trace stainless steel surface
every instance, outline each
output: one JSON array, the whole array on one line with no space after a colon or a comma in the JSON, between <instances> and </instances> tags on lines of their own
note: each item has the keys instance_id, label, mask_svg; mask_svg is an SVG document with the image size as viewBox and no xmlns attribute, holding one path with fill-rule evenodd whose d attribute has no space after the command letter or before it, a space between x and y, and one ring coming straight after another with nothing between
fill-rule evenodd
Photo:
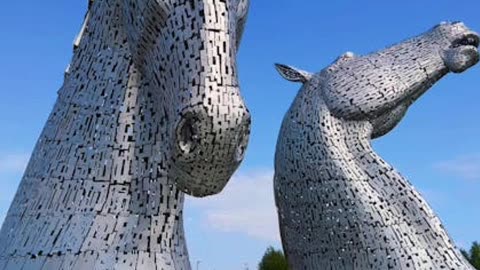
<instances>
[{"instance_id":1,"label":"stainless steel surface","mask_svg":"<svg viewBox=\"0 0 480 270\"><path fill-rule=\"evenodd\" d=\"M404 177L375 153L371 146L371 140L387 134L400 122L410 105L445 75L451 72L462 72L478 62L478 36L461 23L443 23L428 32L381 51L364 56L356 56L349 52L316 75L284 65L276 65L282 76L291 81L302 82L303 86L285 117L277 144L275 170L275 193L283 245L292 270L349 269L464 269L474 270L458 251L437 217L423 198Z\"/></svg>"},{"instance_id":2,"label":"stainless steel surface","mask_svg":"<svg viewBox=\"0 0 480 270\"><path fill-rule=\"evenodd\" d=\"M222 190L241 161L248 141L251 118L241 96L237 78L236 55L247 14L248 0L199 0L191 1L169 0L92 0L84 24L74 46L74 54L56 103L37 144L23 179L0 232L0 269L50 270L61 269L187 269L191 269L184 237L182 210L185 193L201 197L216 194Z\"/></svg>"}]
</instances>

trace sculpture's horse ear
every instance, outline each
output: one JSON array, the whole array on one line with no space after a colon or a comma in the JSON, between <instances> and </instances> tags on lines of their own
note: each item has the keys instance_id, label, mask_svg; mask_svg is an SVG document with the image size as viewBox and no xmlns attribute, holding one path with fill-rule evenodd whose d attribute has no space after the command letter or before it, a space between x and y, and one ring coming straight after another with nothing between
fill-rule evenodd
<instances>
[{"instance_id":1,"label":"sculpture's horse ear","mask_svg":"<svg viewBox=\"0 0 480 270\"><path fill-rule=\"evenodd\" d=\"M289 81L296 82L306 83L307 82L312 78L312 74L308 72L292 67L287 65L279 64L275 64L275 67L282 77Z\"/></svg>"}]
</instances>

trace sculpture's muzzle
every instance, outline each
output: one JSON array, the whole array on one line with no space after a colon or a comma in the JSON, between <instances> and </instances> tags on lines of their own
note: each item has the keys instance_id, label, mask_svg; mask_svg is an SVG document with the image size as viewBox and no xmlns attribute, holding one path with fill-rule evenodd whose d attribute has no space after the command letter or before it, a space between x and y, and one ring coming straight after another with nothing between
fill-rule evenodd
<instances>
[{"instance_id":1,"label":"sculpture's muzzle","mask_svg":"<svg viewBox=\"0 0 480 270\"><path fill-rule=\"evenodd\" d=\"M249 138L250 128L250 114L246 109L238 110L232 109L228 114L225 110L224 114L214 115L209 114L204 106L198 106L184 112L175 129L174 161L172 168L171 176L181 190L191 195L198 196L206 196L219 193L225 186L233 174L240 164L244 157Z\"/></svg>"},{"instance_id":2,"label":"sculpture's muzzle","mask_svg":"<svg viewBox=\"0 0 480 270\"><path fill-rule=\"evenodd\" d=\"M447 49L444 55L444 60L445 64L451 72L460 73L466 70L474 65L479 62L479 54L478 50L480 37L475 32L468 31L463 34L455 39L452 43L449 49Z\"/></svg>"}]
</instances>

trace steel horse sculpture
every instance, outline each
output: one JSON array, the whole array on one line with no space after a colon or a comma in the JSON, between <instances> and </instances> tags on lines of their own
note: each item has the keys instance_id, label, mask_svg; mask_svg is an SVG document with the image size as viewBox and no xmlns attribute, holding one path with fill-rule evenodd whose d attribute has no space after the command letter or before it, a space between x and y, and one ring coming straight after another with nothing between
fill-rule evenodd
<instances>
[{"instance_id":1,"label":"steel horse sculpture","mask_svg":"<svg viewBox=\"0 0 480 270\"><path fill-rule=\"evenodd\" d=\"M297 270L342 269L435 269L474 270L456 248L441 223L427 203L408 181L373 151L370 141L388 133L400 122L409 107L448 72L461 73L479 61L478 49L479 36L460 23L442 23L430 31L379 52L364 56L356 56L348 52L330 66L317 74L313 74L283 65L276 65L279 72L288 80L303 83L303 86L285 117L277 144L275 170L275 193L283 244L291 269Z\"/></svg>"},{"instance_id":2,"label":"steel horse sculpture","mask_svg":"<svg viewBox=\"0 0 480 270\"><path fill-rule=\"evenodd\" d=\"M0 233L0 269L50 270L63 269L128 269L191 270L184 236L182 212L185 193L199 197L217 194L223 189L243 158L250 131L250 115L240 94L237 77L236 56L248 10L248 0L91 0L84 25L74 47L74 55L53 110L37 144Z\"/></svg>"}]
</instances>

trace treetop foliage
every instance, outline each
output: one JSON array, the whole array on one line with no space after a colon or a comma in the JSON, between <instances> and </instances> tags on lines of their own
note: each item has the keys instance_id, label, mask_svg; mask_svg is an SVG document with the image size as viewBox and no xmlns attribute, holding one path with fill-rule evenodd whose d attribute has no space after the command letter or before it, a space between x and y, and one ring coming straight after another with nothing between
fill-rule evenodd
<instances>
[{"instance_id":1,"label":"treetop foliage","mask_svg":"<svg viewBox=\"0 0 480 270\"><path fill-rule=\"evenodd\" d=\"M466 250L461 250L461 252L467 259L476 269L480 270L480 245L478 242L474 242L469 252L465 251Z\"/></svg>"},{"instance_id":2,"label":"treetop foliage","mask_svg":"<svg viewBox=\"0 0 480 270\"><path fill-rule=\"evenodd\" d=\"M269 247L265 253L259 265L258 269L261 270L288 270L288 264L286 259L282 251L278 250L276 250L272 247Z\"/></svg>"}]
</instances>

